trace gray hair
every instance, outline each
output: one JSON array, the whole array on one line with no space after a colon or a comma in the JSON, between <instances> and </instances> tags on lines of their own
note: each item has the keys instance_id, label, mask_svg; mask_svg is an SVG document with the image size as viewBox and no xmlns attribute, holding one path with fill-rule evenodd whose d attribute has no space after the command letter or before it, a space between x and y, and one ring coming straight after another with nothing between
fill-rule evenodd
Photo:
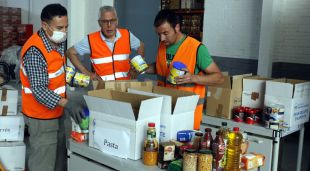
<instances>
[{"instance_id":1,"label":"gray hair","mask_svg":"<svg viewBox=\"0 0 310 171\"><path fill-rule=\"evenodd\" d=\"M100 6L98 17L99 20L100 18L102 13L109 12L114 12L117 19L117 13L115 8L111 6L102 6L101 8Z\"/></svg>"}]
</instances>

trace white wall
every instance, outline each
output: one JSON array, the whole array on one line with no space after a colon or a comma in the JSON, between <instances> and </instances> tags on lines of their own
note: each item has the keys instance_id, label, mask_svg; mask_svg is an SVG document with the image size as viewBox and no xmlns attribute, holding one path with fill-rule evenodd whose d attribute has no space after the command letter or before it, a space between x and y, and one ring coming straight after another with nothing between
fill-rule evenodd
<instances>
[{"instance_id":1,"label":"white wall","mask_svg":"<svg viewBox=\"0 0 310 171\"><path fill-rule=\"evenodd\" d=\"M217 56L237 58L244 58L257 59L258 57L259 38L260 26L261 7L262 1L260 0L206 0L205 3L204 26L203 31L203 42L207 45L210 52L213 56Z\"/></svg>"}]
</instances>

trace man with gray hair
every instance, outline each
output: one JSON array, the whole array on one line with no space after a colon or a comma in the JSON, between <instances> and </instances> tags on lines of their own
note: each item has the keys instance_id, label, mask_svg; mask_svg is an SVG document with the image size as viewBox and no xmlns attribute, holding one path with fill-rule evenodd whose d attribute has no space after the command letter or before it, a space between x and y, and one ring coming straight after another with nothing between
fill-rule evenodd
<instances>
[{"instance_id":1,"label":"man with gray hair","mask_svg":"<svg viewBox=\"0 0 310 171\"><path fill-rule=\"evenodd\" d=\"M118 20L116 11L114 7L110 6L102 6L99 11L98 23L102 30L92 33L88 34L85 38L67 50L67 55L74 66L83 73L90 76L92 80L102 80L106 81L111 80L127 80L131 78L129 71L130 71L129 56L132 52L134 50L143 57L144 55L144 44L135 36L127 29L122 29L118 28ZM88 70L79 60L78 55L89 55L95 73Z\"/></svg>"}]
</instances>

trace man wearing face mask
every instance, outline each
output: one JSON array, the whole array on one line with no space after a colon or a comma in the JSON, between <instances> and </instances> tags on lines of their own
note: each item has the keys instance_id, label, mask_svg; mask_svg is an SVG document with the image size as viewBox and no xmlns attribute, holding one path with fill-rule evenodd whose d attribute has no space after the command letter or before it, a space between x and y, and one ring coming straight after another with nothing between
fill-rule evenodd
<instances>
[{"instance_id":1,"label":"man wearing face mask","mask_svg":"<svg viewBox=\"0 0 310 171\"><path fill-rule=\"evenodd\" d=\"M66 98L65 85L65 74L64 69L66 60L65 55L65 46L68 24L67 10L59 4L51 4L44 7L41 13L41 24L42 28L28 39L21 51L21 63L20 76L22 84L22 111L30 135L29 140L29 151L28 166L30 171L43 171L66 170L66 150L65 141L64 118L64 109L74 119L76 123L80 123L81 119L85 117L83 111L82 106L74 103L73 101Z\"/></svg>"},{"instance_id":2,"label":"man wearing face mask","mask_svg":"<svg viewBox=\"0 0 310 171\"><path fill-rule=\"evenodd\" d=\"M142 56L144 56L144 44L127 29L122 29L118 28L118 21L117 14L115 8L108 6L104 6L100 8L99 13L98 22L101 28L101 30L90 34L72 47L68 49L67 53L69 58L73 65L77 68L83 73L90 76L92 80L102 80L106 81L113 80L127 80L131 78L135 78L130 74L134 74L133 70L130 70L129 57L133 49ZM89 55L95 73L92 72L85 68L78 58L78 55Z\"/></svg>"}]
</instances>

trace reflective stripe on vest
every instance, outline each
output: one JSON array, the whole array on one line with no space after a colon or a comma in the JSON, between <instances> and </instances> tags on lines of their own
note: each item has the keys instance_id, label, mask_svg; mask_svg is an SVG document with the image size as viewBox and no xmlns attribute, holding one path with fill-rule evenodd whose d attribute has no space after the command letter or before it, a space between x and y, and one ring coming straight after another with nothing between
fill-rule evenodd
<instances>
[{"instance_id":1,"label":"reflective stripe on vest","mask_svg":"<svg viewBox=\"0 0 310 171\"><path fill-rule=\"evenodd\" d=\"M52 91L55 92L56 94L60 94L58 95L65 93L66 87L64 86L57 88L54 90ZM24 87L22 86L23 91L24 89L25 94L32 94L32 90L30 88L26 87Z\"/></svg>"},{"instance_id":2,"label":"reflective stripe on vest","mask_svg":"<svg viewBox=\"0 0 310 171\"><path fill-rule=\"evenodd\" d=\"M109 63L113 62L113 58L114 60L115 61L127 60L129 59L129 55L127 54L121 54L117 55L113 55L113 57L112 56L100 58L96 58L96 59L91 58L91 62L94 64L98 64Z\"/></svg>"},{"instance_id":3,"label":"reflective stripe on vest","mask_svg":"<svg viewBox=\"0 0 310 171\"><path fill-rule=\"evenodd\" d=\"M54 78L55 78L63 73L64 73L64 67L59 67L61 68L56 71L56 72L48 74L49 79ZM27 74L25 70L25 69L21 63L20 68L25 76L27 76Z\"/></svg>"},{"instance_id":4,"label":"reflective stripe on vest","mask_svg":"<svg viewBox=\"0 0 310 171\"><path fill-rule=\"evenodd\" d=\"M124 78L128 76L128 73L126 72L116 72L116 73L109 75L101 76L102 80L107 81L114 80L118 78Z\"/></svg>"}]
</instances>

